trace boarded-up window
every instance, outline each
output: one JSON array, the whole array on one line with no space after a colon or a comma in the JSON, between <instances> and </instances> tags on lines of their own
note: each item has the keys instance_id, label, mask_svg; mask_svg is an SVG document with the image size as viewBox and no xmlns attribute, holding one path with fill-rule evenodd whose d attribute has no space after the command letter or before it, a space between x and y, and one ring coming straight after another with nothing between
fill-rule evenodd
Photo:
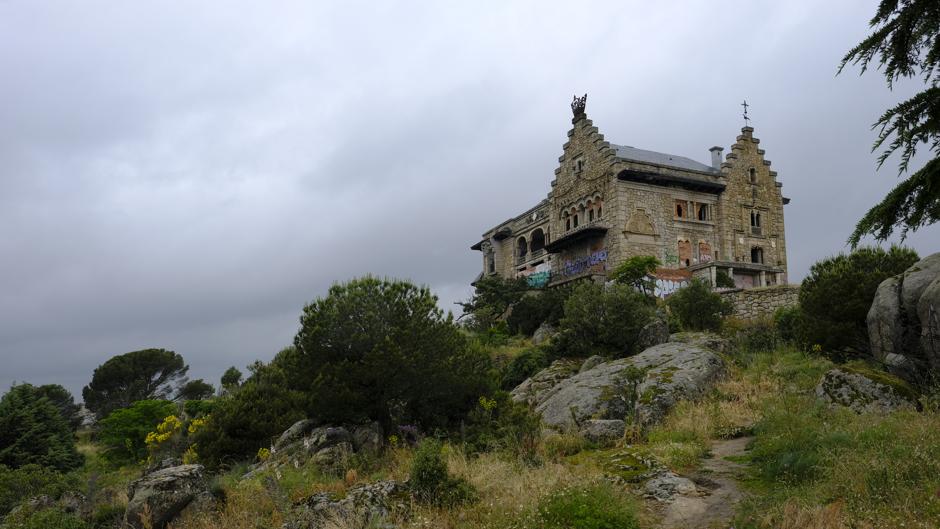
<instances>
[{"instance_id":1,"label":"boarded-up window","mask_svg":"<svg viewBox=\"0 0 940 529\"><path fill-rule=\"evenodd\" d=\"M704 241L699 241L699 262L710 262L712 259L712 253L710 245Z\"/></svg>"},{"instance_id":2,"label":"boarded-up window","mask_svg":"<svg viewBox=\"0 0 940 529\"><path fill-rule=\"evenodd\" d=\"M691 264L692 254L692 246L689 240L680 240L678 243L678 251L680 266L688 266Z\"/></svg>"}]
</instances>

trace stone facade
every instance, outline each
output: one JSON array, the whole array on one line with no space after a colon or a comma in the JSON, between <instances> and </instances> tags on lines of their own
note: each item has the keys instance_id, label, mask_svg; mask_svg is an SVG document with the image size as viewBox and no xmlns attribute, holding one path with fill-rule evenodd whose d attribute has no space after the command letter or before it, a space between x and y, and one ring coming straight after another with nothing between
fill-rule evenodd
<instances>
[{"instance_id":1,"label":"stone facade","mask_svg":"<svg viewBox=\"0 0 940 529\"><path fill-rule=\"evenodd\" d=\"M725 291L720 293L723 297L731 302L733 306L733 316L747 320L757 319L767 317L772 317L776 310L783 307L789 307L798 305L799 285L779 285L765 288L739 289Z\"/></svg>"},{"instance_id":2,"label":"stone facade","mask_svg":"<svg viewBox=\"0 0 940 529\"><path fill-rule=\"evenodd\" d=\"M712 147L710 166L687 158L609 143L584 112L586 95L572 103L573 122L546 198L523 213L488 230L472 248L483 253L483 276L495 274L506 278L525 276L532 286L553 285L584 277L602 278L624 260L637 255L655 255L664 265L659 274L672 279L699 276L715 283L718 272L730 275L739 289L786 283L787 266L783 206L788 200L781 195L781 187L751 127L744 127L722 162L720 147Z\"/></svg>"}]
</instances>

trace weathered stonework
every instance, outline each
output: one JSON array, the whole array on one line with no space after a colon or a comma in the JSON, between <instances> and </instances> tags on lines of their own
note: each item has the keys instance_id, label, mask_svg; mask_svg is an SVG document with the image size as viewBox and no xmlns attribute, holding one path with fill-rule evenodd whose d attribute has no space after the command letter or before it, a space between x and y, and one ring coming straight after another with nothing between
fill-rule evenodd
<instances>
[{"instance_id":1,"label":"weathered stonework","mask_svg":"<svg viewBox=\"0 0 940 529\"><path fill-rule=\"evenodd\" d=\"M609 143L583 111L583 100L578 102L548 196L531 209L490 229L472 248L483 252L483 274L510 277L526 276L533 286L553 285L588 276L603 278L622 261L637 255L655 255L664 265L659 274L672 280L697 276L715 283L717 272L729 274L740 289L786 283L787 268L783 206L787 202L751 127L744 127L722 163L721 148L713 147L711 166L678 156Z\"/></svg>"},{"instance_id":2,"label":"weathered stonework","mask_svg":"<svg viewBox=\"0 0 940 529\"><path fill-rule=\"evenodd\" d=\"M733 304L733 316L747 320L758 319L772 316L780 308L798 305L799 285L779 285L770 287L746 289L737 289L723 292L719 294Z\"/></svg>"}]
</instances>

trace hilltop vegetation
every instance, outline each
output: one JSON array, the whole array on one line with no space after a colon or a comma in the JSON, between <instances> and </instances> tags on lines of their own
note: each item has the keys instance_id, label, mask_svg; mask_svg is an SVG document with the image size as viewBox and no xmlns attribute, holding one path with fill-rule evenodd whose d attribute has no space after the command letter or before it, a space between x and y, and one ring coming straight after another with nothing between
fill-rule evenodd
<instances>
[{"instance_id":1,"label":"hilltop vegetation","mask_svg":"<svg viewBox=\"0 0 940 529\"><path fill-rule=\"evenodd\" d=\"M144 398L109 412L76 439L68 425L75 406L58 392L22 385L11 388L0 403L0 425L30 424L29 435L11 426L0 433L0 507L6 527L91 528L121 527L128 502L127 485L142 474L167 464L200 463L211 471L211 500L172 521L173 528L273 528L307 519L310 501L347 514L312 527L359 527L368 522L343 509L343 498L384 497L393 504L378 517L401 527L498 528L548 527L567 528L660 527L663 505L644 496L644 475L664 471L689 478L707 494L706 461L715 443L743 436L750 449L735 460L744 466L737 478L747 499L728 509L735 528L822 527L933 527L940 524L940 451L934 437L940 426L940 397L932 385L910 386L870 363L845 364L843 370L908 389L919 407L887 414L861 414L820 402L813 388L847 351L806 341L818 327L813 303L780 312L774 321L741 322L725 316L728 307L703 284L694 284L662 303L633 281L605 288L588 282L559 290L518 292L518 284L491 281L479 289L463 326L441 312L431 292L405 282L365 278L340 285L305 307L296 339L270 362L251 365L246 379L233 367L225 372L219 392L205 399ZM676 329L718 329L727 375L698 399L678 402L661 421L646 428L629 427L615 441L594 441L572 430L546 435L537 413L505 392L559 359L569 377L593 354L612 360L637 354L647 322L667 321ZM830 258L808 281L809 290L835 288L860 272L854 262L894 270L900 250ZM554 335L537 345L525 334L511 336L506 320L511 314L519 330L534 332L533 325L517 324L545 317ZM296 439L331 447L315 457L298 452ZM829 320L857 326L856 312L827 312ZM841 288L863 303L873 292ZM186 396L191 392L163 389L159 396ZM207 397L203 381L190 396ZM51 499L22 504L42 494Z\"/></svg>"}]
</instances>

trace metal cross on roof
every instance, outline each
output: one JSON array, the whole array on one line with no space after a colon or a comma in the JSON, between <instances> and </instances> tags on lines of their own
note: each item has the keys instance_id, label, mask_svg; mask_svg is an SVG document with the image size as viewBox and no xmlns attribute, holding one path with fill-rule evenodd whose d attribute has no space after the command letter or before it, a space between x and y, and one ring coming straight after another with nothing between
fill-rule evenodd
<instances>
[{"instance_id":1,"label":"metal cross on roof","mask_svg":"<svg viewBox=\"0 0 940 529\"><path fill-rule=\"evenodd\" d=\"M743 116L743 118L745 122L745 126L749 126L749 123L750 119L748 116L748 108L749 106L745 99L742 105L744 109Z\"/></svg>"}]
</instances>

